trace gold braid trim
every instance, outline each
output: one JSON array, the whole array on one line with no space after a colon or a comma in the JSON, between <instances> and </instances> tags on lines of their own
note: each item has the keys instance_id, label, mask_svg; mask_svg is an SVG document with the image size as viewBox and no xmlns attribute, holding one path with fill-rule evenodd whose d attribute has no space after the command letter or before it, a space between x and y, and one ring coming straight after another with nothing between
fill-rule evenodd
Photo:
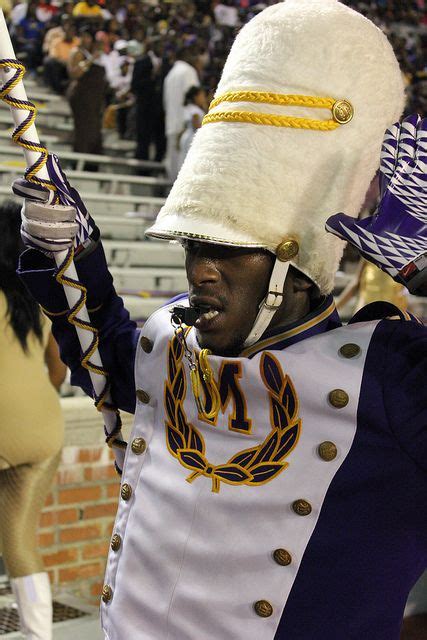
<instances>
[{"instance_id":1,"label":"gold braid trim","mask_svg":"<svg viewBox=\"0 0 427 640\"><path fill-rule=\"evenodd\" d=\"M353 106L346 100L336 100L330 97L326 97L286 94L277 94L272 92L250 91L237 91L235 92L228 92L215 98L210 105L208 114L203 118L202 125L218 122L237 122L271 126L324 131L331 131L351 120L353 116ZM235 111L219 111L212 113L213 109L223 102L246 102L272 104L282 106L304 107L330 109L333 119L323 120L261 113L241 110Z\"/></svg>"},{"instance_id":2,"label":"gold braid trim","mask_svg":"<svg viewBox=\"0 0 427 640\"><path fill-rule=\"evenodd\" d=\"M207 460L205 440L198 429L188 422L184 408L187 386L186 378L182 362L184 351L183 343L175 335L169 344L167 358L167 378L165 382L164 401L166 416L166 441L169 452L186 468L193 472L186 478L190 483L200 476L210 477L212 481L212 492L219 493L221 481L231 485L257 486L269 482L289 466L284 460L298 443L301 427L301 421L298 415L298 399L290 378L283 374L280 363L268 352L263 353L260 362L261 376L268 391L270 402L270 421L272 428L270 432L258 446L243 450L234 455L224 464L214 465Z\"/></svg>"},{"instance_id":3,"label":"gold braid trim","mask_svg":"<svg viewBox=\"0 0 427 640\"><path fill-rule=\"evenodd\" d=\"M40 306L41 310L42 309L43 313L49 316L54 317L59 317L64 316L69 313L69 309L66 309L62 311L58 312L49 311L49 310L41 305ZM94 313L103 307L102 303L96 307L92 308L87 307L87 311L90 313Z\"/></svg>"},{"instance_id":4,"label":"gold braid trim","mask_svg":"<svg viewBox=\"0 0 427 640\"><path fill-rule=\"evenodd\" d=\"M64 316L69 313L69 309L66 309L62 311L58 312L54 312L50 311L46 308L41 305L40 306L40 307L44 314L51 317L59 317Z\"/></svg>"}]
</instances>

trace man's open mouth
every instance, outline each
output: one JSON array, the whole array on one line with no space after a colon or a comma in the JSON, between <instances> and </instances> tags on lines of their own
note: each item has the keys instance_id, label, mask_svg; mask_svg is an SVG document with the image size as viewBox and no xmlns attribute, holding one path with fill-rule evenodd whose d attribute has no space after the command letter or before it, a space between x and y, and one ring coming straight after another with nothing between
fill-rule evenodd
<instances>
[{"instance_id":1,"label":"man's open mouth","mask_svg":"<svg viewBox=\"0 0 427 640\"><path fill-rule=\"evenodd\" d=\"M219 315L223 309L220 303L216 300L199 297L191 297L190 303L192 307L199 308L201 312L199 317L196 321L194 327L201 329L207 328Z\"/></svg>"},{"instance_id":2,"label":"man's open mouth","mask_svg":"<svg viewBox=\"0 0 427 640\"><path fill-rule=\"evenodd\" d=\"M209 320L213 319L215 317L219 314L219 311L215 309L211 309L207 311L206 311L200 315L199 319L196 321L196 325L198 321L202 319L206 321Z\"/></svg>"}]
</instances>

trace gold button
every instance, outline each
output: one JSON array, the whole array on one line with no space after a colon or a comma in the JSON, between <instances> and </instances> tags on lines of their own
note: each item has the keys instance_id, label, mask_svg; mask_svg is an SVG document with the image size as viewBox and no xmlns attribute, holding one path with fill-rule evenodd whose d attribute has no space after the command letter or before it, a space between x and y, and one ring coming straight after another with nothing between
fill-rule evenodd
<instances>
[{"instance_id":1,"label":"gold button","mask_svg":"<svg viewBox=\"0 0 427 640\"><path fill-rule=\"evenodd\" d=\"M299 251L299 246L297 240L286 240L281 243L277 246L276 252L276 256L279 261L284 262L289 261L297 255Z\"/></svg>"},{"instance_id":2,"label":"gold button","mask_svg":"<svg viewBox=\"0 0 427 640\"><path fill-rule=\"evenodd\" d=\"M145 353L151 353L151 352L153 348L153 344L151 340L144 336L141 336L139 343L142 349Z\"/></svg>"},{"instance_id":3,"label":"gold button","mask_svg":"<svg viewBox=\"0 0 427 640\"><path fill-rule=\"evenodd\" d=\"M137 397L140 402L146 404L150 401L150 397L148 393L140 389L136 391L136 393Z\"/></svg>"},{"instance_id":4,"label":"gold button","mask_svg":"<svg viewBox=\"0 0 427 640\"><path fill-rule=\"evenodd\" d=\"M102 596L101 596L104 603L108 603L112 599L113 593L112 588L108 585L107 584L103 586L102 592Z\"/></svg>"},{"instance_id":5,"label":"gold button","mask_svg":"<svg viewBox=\"0 0 427 640\"><path fill-rule=\"evenodd\" d=\"M358 344L352 343L348 343L340 347L339 352L344 358L353 358L360 354L361 350L361 349Z\"/></svg>"},{"instance_id":6,"label":"gold button","mask_svg":"<svg viewBox=\"0 0 427 640\"><path fill-rule=\"evenodd\" d=\"M139 455L145 452L146 448L146 442L143 437L138 437L133 440L131 444L131 449L134 454Z\"/></svg>"},{"instance_id":7,"label":"gold button","mask_svg":"<svg viewBox=\"0 0 427 640\"><path fill-rule=\"evenodd\" d=\"M121 490L121 496L124 501L128 501L131 498L132 494L132 489L130 485L126 483L122 485Z\"/></svg>"},{"instance_id":8,"label":"gold button","mask_svg":"<svg viewBox=\"0 0 427 640\"><path fill-rule=\"evenodd\" d=\"M354 115L354 109L352 105L349 101L345 100L338 100L333 104L332 109L332 115L334 120L340 124L345 124L351 121Z\"/></svg>"},{"instance_id":9,"label":"gold button","mask_svg":"<svg viewBox=\"0 0 427 640\"><path fill-rule=\"evenodd\" d=\"M282 566L287 566L292 563L292 558L290 553L286 550L281 548L277 548L273 553L273 557L276 563Z\"/></svg>"},{"instance_id":10,"label":"gold button","mask_svg":"<svg viewBox=\"0 0 427 640\"><path fill-rule=\"evenodd\" d=\"M273 608L272 606L268 601L264 600L260 600L254 603L254 608L257 615L261 617L266 618L271 616L273 612Z\"/></svg>"},{"instance_id":11,"label":"gold button","mask_svg":"<svg viewBox=\"0 0 427 640\"><path fill-rule=\"evenodd\" d=\"M292 507L292 508L296 514L302 516L306 516L310 514L312 510L312 508L309 502L304 499L298 499L293 502Z\"/></svg>"},{"instance_id":12,"label":"gold button","mask_svg":"<svg viewBox=\"0 0 427 640\"><path fill-rule=\"evenodd\" d=\"M112 537L111 542L111 548L113 551L117 551L120 549L122 541L120 535L116 534L115 533Z\"/></svg>"},{"instance_id":13,"label":"gold button","mask_svg":"<svg viewBox=\"0 0 427 640\"><path fill-rule=\"evenodd\" d=\"M334 389L329 393L328 398L331 405L336 408L343 408L348 404L349 400L349 396L344 390L340 389Z\"/></svg>"},{"instance_id":14,"label":"gold button","mask_svg":"<svg viewBox=\"0 0 427 640\"><path fill-rule=\"evenodd\" d=\"M327 461L331 461L336 458L337 454L337 447L333 442L329 441L325 441L318 445L318 453L321 459Z\"/></svg>"}]
</instances>

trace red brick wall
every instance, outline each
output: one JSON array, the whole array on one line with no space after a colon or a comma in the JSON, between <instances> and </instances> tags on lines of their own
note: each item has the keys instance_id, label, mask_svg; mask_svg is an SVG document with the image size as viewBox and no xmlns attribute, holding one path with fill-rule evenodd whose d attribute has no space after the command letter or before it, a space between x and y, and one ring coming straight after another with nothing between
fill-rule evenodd
<instances>
[{"instance_id":1,"label":"red brick wall","mask_svg":"<svg viewBox=\"0 0 427 640\"><path fill-rule=\"evenodd\" d=\"M52 491L47 500L40 520L39 543L47 571L49 572L54 593L63 592L70 593L92 604L98 603L102 587L105 563L116 510L120 479L113 466L113 455L105 444L81 448L74 446L64 448L61 462Z\"/></svg>"}]
</instances>

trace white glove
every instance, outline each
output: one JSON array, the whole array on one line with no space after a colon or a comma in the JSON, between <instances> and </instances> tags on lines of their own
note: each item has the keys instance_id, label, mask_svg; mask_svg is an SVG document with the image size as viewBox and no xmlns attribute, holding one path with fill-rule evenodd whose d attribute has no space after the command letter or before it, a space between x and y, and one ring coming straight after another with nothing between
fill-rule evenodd
<instances>
[{"instance_id":1,"label":"white glove","mask_svg":"<svg viewBox=\"0 0 427 640\"><path fill-rule=\"evenodd\" d=\"M22 223L21 230L21 236L25 245L40 250L51 257L55 253L69 249L73 244L79 227L76 221L76 210L73 206L64 205L44 204L46 203L25 199L21 212Z\"/></svg>"},{"instance_id":2,"label":"white glove","mask_svg":"<svg viewBox=\"0 0 427 640\"><path fill-rule=\"evenodd\" d=\"M14 193L24 198L21 232L22 240L27 247L36 248L51 257L56 253L67 250L74 245L76 254L90 245L95 229L99 236L94 222L87 211L78 193L69 183L59 164L58 157L49 154L46 167L51 181L54 185L61 204L52 204L54 192L41 185L33 183L23 178L16 179L12 186Z\"/></svg>"}]
</instances>

